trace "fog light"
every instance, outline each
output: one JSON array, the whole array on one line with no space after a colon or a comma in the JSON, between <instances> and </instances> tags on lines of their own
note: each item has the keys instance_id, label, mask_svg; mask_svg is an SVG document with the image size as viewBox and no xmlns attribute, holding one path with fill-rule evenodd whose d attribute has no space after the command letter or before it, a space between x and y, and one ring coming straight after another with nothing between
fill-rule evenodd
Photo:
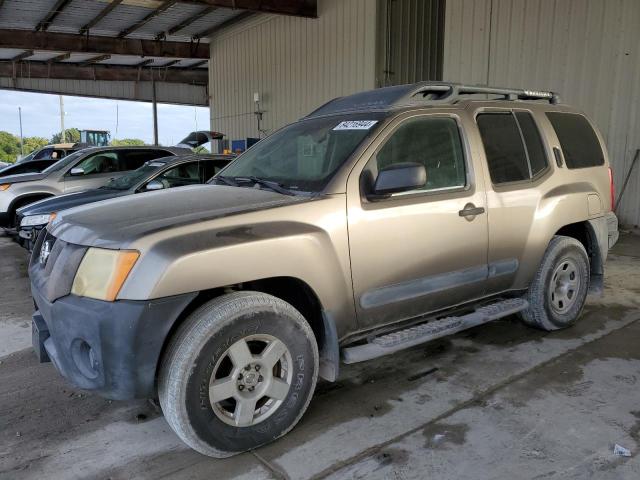
<instances>
[{"instance_id":1,"label":"fog light","mask_svg":"<svg viewBox=\"0 0 640 480\"><path fill-rule=\"evenodd\" d=\"M98 377L99 373L99 362L95 350L85 341L78 338L73 341L71 348L71 352L73 360L80 373L89 379L94 379Z\"/></svg>"}]
</instances>

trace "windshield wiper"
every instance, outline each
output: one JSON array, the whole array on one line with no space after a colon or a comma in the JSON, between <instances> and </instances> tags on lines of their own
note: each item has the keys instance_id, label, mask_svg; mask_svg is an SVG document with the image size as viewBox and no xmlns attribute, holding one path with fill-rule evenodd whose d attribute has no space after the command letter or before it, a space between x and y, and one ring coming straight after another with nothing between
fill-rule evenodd
<instances>
[{"instance_id":1,"label":"windshield wiper","mask_svg":"<svg viewBox=\"0 0 640 480\"><path fill-rule=\"evenodd\" d=\"M288 189L281 184L275 181L268 180L262 179L258 177L252 176L242 176L240 177L234 177L233 180L242 182L247 181L264 186L278 193L286 195L296 195L295 191Z\"/></svg>"},{"instance_id":2,"label":"windshield wiper","mask_svg":"<svg viewBox=\"0 0 640 480\"><path fill-rule=\"evenodd\" d=\"M223 176L216 176L211 180L216 181L220 181L223 183L227 184L228 186L232 186L236 187L239 186L232 178Z\"/></svg>"}]
</instances>

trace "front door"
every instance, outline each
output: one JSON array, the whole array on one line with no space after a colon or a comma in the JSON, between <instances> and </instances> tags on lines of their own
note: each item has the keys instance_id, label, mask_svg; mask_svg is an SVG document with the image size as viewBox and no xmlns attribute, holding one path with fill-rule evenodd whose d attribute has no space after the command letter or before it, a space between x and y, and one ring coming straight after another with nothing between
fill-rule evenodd
<instances>
[{"instance_id":1,"label":"front door","mask_svg":"<svg viewBox=\"0 0 640 480\"><path fill-rule=\"evenodd\" d=\"M68 170L65 175L64 182L64 189L66 193L78 192L95 188L105 185L110 179L121 175L126 172L121 171L120 165L119 156L117 151L102 151L87 157Z\"/></svg>"},{"instance_id":2,"label":"front door","mask_svg":"<svg viewBox=\"0 0 640 480\"><path fill-rule=\"evenodd\" d=\"M482 296L488 272L487 262L488 236L484 187L481 175L476 175L468 140L462 135L461 118L447 114L420 114L412 113L395 120L382 132L383 139L373 154L357 164L348 181L347 196L349 240L355 303L360 328L369 328L415 317ZM419 163L425 166L428 181L422 188L393 195L385 199L374 199L366 197L379 171L391 165L405 162ZM472 210L476 215L463 215Z\"/></svg>"}]
</instances>

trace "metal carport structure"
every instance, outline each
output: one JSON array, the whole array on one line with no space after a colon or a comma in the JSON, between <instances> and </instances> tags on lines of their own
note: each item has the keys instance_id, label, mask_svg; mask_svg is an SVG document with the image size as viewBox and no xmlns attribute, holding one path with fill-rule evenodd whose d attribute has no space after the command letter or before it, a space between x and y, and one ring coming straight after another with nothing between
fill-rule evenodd
<instances>
[{"instance_id":1,"label":"metal carport structure","mask_svg":"<svg viewBox=\"0 0 640 480\"><path fill-rule=\"evenodd\" d=\"M316 0L6 0L0 0L0 89L4 89L127 100L209 106L208 82L209 36L256 12L313 17L317 14Z\"/></svg>"}]
</instances>

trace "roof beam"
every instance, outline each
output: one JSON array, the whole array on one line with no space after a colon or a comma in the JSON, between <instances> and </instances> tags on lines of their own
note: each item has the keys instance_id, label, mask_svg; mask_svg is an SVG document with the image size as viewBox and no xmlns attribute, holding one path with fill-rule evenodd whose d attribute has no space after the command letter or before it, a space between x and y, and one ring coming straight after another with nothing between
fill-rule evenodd
<instances>
[{"instance_id":1,"label":"roof beam","mask_svg":"<svg viewBox=\"0 0 640 480\"><path fill-rule=\"evenodd\" d=\"M111 58L111 55L101 55L85 60L78 65L82 66L86 66L101 62L107 60Z\"/></svg>"},{"instance_id":2,"label":"roof beam","mask_svg":"<svg viewBox=\"0 0 640 480\"><path fill-rule=\"evenodd\" d=\"M247 18L253 15L253 12L246 11L237 16L229 19L216 26L212 27L200 32L193 37L194 40L197 40L208 37L218 32L223 29L227 28L238 23Z\"/></svg>"},{"instance_id":3,"label":"roof beam","mask_svg":"<svg viewBox=\"0 0 640 480\"><path fill-rule=\"evenodd\" d=\"M313 18L317 18L317 0L185 0L187 3L242 10L248 10L261 13L269 13Z\"/></svg>"},{"instance_id":4,"label":"roof beam","mask_svg":"<svg viewBox=\"0 0 640 480\"><path fill-rule=\"evenodd\" d=\"M70 58L71 54L69 53L64 53L51 58L46 62L55 63L60 62L66 60Z\"/></svg>"},{"instance_id":5,"label":"roof beam","mask_svg":"<svg viewBox=\"0 0 640 480\"><path fill-rule=\"evenodd\" d=\"M156 66L159 68L167 68L175 65L181 61L182 60L172 60L174 61L169 61L168 63L161 65Z\"/></svg>"},{"instance_id":6,"label":"roof beam","mask_svg":"<svg viewBox=\"0 0 640 480\"><path fill-rule=\"evenodd\" d=\"M185 68L193 69L197 68L203 65L208 63L208 60L201 60L203 61L199 61L192 64Z\"/></svg>"},{"instance_id":7,"label":"roof beam","mask_svg":"<svg viewBox=\"0 0 640 480\"><path fill-rule=\"evenodd\" d=\"M148 60L143 60L134 66L138 68L143 67L151 64L156 60L152 59L146 59Z\"/></svg>"},{"instance_id":8,"label":"roof beam","mask_svg":"<svg viewBox=\"0 0 640 480\"><path fill-rule=\"evenodd\" d=\"M204 43L194 44L183 42L160 42L153 40L129 39L120 39L104 36L89 36L85 35L43 32L34 32L26 30L0 29L0 48L31 49L39 51L70 52L121 55L129 55L145 57L159 57L205 59L209 59L209 45Z\"/></svg>"},{"instance_id":9,"label":"roof beam","mask_svg":"<svg viewBox=\"0 0 640 480\"><path fill-rule=\"evenodd\" d=\"M85 25L80 29L79 33L84 34L86 33L97 24L112 11L121 4L123 0L112 0L103 10Z\"/></svg>"},{"instance_id":10,"label":"roof beam","mask_svg":"<svg viewBox=\"0 0 640 480\"><path fill-rule=\"evenodd\" d=\"M52 23L53 21L63 10L72 0L58 0L45 16L37 25L35 29L37 31L46 31Z\"/></svg>"},{"instance_id":11,"label":"roof beam","mask_svg":"<svg viewBox=\"0 0 640 480\"><path fill-rule=\"evenodd\" d=\"M34 51L32 50L27 50L17 55L10 60L13 62L18 62L23 60L34 55Z\"/></svg>"},{"instance_id":12,"label":"roof beam","mask_svg":"<svg viewBox=\"0 0 640 480\"><path fill-rule=\"evenodd\" d=\"M154 78L158 81L173 83L182 83L198 85L208 85L208 72L204 70L194 70L183 68L162 69L152 68L140 68L136 66L95 65L83 66L79 64L39 62L29 61L16 64L10 61L0 61L0 77L14 77L14 65L16 65L15 78L48 78L79 80L130 81L150 81Z\"/></svg>"},{"instance_id":13,"label":"roof beam","mask_svg":"<svg viewBox=\"0 0 640 480\"><path fill-rule=\"evenodd\" d=\"M170 28L165 32L161 32L156 35L156 39L160 40L164 39L169 36L177 33L201 18L213 12L219 8L216 7L206 7L194 15L183 20L177 24Z\"/></svg>"},{"instance_id":14,"label":"roof beam","mask_svg":"<svg viewBox=\"0 0 640 480\"><path fill-rule=\"evenodd\" d=\"M118 34L118 38L123 38L127 36L140 28L146 24L154 18L164 12L171 7L177 3L177 0L165 0L160 6L151 12L143 18L131 26L122 31Z\"/></svg>"}]
</instances>

